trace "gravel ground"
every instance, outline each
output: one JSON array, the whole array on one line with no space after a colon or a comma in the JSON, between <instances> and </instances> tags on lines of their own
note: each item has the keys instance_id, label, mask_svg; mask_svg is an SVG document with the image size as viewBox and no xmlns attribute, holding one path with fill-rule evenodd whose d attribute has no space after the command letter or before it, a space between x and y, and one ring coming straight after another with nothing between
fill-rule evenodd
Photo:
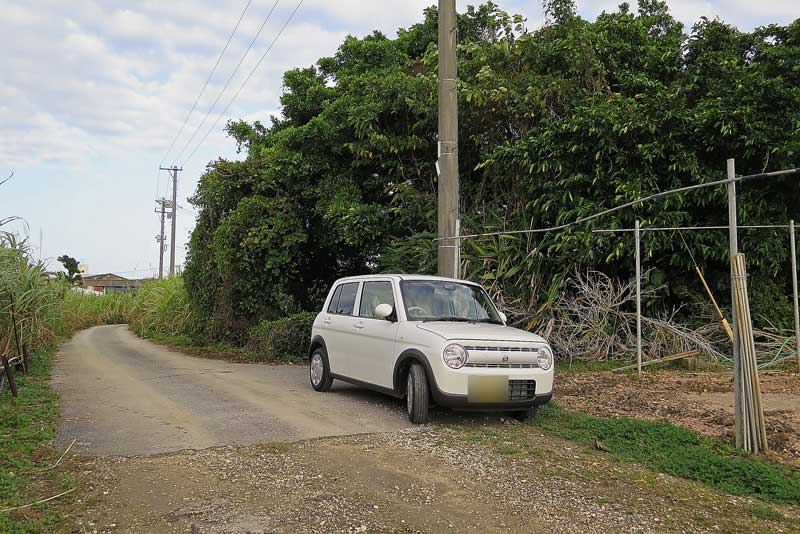
<instances>
[{"instance_id":1,"label":"gravel ground","mask_svg":"<svg viewBox=\"0 0 800 534\"><path fill-rule=\"evenodd\" d=\"M53 503L64 519L51 532L77 534L100 533L279 533L553 532L558 533L659 532L800 532L800 507L782 506L721 494L702 485L613 460L608 454L554 437L536 427L493 416L486 417L434 410L431 425L410 428L399 401L344 385L326 396L309 390L304 367L252 365L193 358L135 338L123 326L87 330L65 346L57 364L54 383L62 398L62 415L58 446L78 441L59 468L74 477L76 490ZM730 375L650 372L641 378L600 373L558 376L557 400L568 407L606 416L664 417L699 431L725 437L732 420L727 407ZM771 443L778 445L777 458L791 463L800 449L797 445L798 376L768 375L763 381Z\"/></svg>"},{"instance_id":2,"label":"gravel ground","mask_svg":"<svg viewBox=\"0 0 800 534\"><path fill-rule=\"evenodd\" d=\"M388 433L316 439L299 443L216 448L143 457L73 457L67 467L74 472L80 489L59 505L67 517L56 532L150 533L387 532L558 532L791 532L800 525L800 509L769 505L783 515L783 520L760 520L753 510L765 506L754 500L720 494L696 483L659 474L634 465L615 462L608 455L555 438L530 425L491 423L460 426L431 426Z\"/></svg>"}]
</instances>

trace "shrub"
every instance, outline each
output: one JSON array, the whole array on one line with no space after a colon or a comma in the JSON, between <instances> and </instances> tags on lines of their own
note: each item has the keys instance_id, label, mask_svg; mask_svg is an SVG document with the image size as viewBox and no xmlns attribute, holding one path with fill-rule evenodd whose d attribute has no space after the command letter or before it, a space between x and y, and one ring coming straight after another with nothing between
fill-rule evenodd
<instances>
[{"instance_id":1,"label":"shrub","mask_svg":"<svg viewBox=\"0 0 800 534\"><path fill-rule=\"evenodd\" d=\"M297 361L306 357L311 335L311 329L316 313L308 312L303 312L273 321L261 321L250 330L247 346L248 352L252 353L255 359Z\"/></svg>"}]
</instances>

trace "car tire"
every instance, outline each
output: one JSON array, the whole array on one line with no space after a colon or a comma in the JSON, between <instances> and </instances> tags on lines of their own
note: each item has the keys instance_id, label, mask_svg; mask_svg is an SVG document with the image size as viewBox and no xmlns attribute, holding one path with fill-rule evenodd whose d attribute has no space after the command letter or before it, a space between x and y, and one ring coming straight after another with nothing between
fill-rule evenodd
<instances>
[{"instance_id":1,"label":"car tire","mask_svg":"<svg viewBox=\"0 0 800 534\"><path fill-rule=\"evenodd\" d=\"M429 391L427 379L424 368L418 363L412 363L408 371L406 389L406 403L409 420L413 423L418 424L423 424L427 422L429 410Z\"/></svg>"},{"instance_id":2,"label":"car tire","mask_svg":"<svg viewBox=\"0 0 800 534\"><path fill-rule=\"evenodd\" d=\"M327 353L324 347L317 347L313 352L309 360L309 378L313 389L319 392L325 392L330 391L333 381L330 371Z\"/></svg>"},{"instance_id":3,"label":"car tire","mask_svg":"<svg viewBox=\"0 0 800 534\"><path fill-rule=\"evenodd\" d=\"M539 409L539 405L532 405L529 409L521 411L513 412L511 415L520 421L527 421L533 419L537 416Z\"/></svg>"}]
</instances>

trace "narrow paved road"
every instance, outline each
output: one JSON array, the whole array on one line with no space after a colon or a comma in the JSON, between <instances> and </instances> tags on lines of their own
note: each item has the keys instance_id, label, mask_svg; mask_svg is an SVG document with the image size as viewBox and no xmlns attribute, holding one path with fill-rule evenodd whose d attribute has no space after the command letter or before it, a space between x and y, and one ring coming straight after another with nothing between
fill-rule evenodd
<instances>
[{"instance_id":1,"label":"narrow paved road","mask_svg":"<svg viewBox=\"0 0 800 534\"><path fill-rule=\"evenodd\" d=\"M410 426L398 401L337 382L328 394L314 392L309 385L306 366L243 364L198 358L171 351L135 336L123 325L90 328L78 334L62 348L57 357L53 385L61 397L62 416L58 432L58 443L65 447L75 439L74 451L106 455L139 455L226 445L240 445L393 430Z\"/></svg>"}]
</instances>

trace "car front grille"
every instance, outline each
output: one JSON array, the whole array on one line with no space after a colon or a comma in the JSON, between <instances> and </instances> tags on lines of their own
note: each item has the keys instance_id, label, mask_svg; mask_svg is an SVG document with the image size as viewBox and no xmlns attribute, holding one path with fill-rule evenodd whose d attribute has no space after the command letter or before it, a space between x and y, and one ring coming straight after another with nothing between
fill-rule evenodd
<instances>
[{"instance_id":1,"label":"car front grille","mask_svg":"<svg viewBox=\"0 0 800 534\"><path fill-rule=\"evenodd\" d=\"M532 369L539 368L538 364L534 363L486 363L468 362L464 367L481 368L505 368L509 369L511 368Z\"/></svg>"},{"instance_id":2,"label":"car front grille","mask_svg":"<svg viewBox=\"0 0 800 534\"><path fill-rule=\"evenodd\" d=\"M532 353L538 353L540 348L534 347L505 347L497 346L499 347L485 346L464 346L464 349L468 351L500 352Z\"/></svg>"},{"instance_id":3,"label":"car front grille","mask_svg":"<svg viewBox=\"0 0 800 534\"><path fill-rule=\"evenodd\" d=\"M535 397L535 380L509 380L509 401L520 401L533 400Z\"/></svg>"}]
</instances>

